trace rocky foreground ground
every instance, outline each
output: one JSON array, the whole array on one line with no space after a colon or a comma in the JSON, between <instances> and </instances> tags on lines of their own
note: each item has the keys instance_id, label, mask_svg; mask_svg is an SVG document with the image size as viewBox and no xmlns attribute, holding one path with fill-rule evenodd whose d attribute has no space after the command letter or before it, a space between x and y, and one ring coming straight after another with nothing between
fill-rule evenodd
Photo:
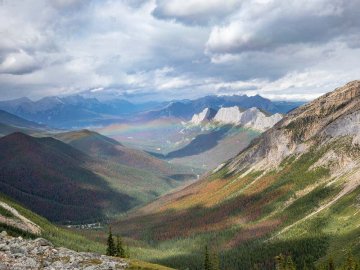
<instances>
[{"instance_id":1,"label":"rocky foreground ground","mask_svg":"<svg viewBox=\"0 0 360 270\"><path fill-rule=\"evenodd\" d=\"M62 247L58 248L53 246L50 242L44 239L40 238L33 240L29 240L18 237L17 238L9 236L5 231L0 233L0 270L30 270L34 269L55 270L65 270L69 269L88 270L103 270L118 269L116 270L126 269L128 265L125 261L119 258L110 257L93 253L77 252Z\"/></svg>"}]
</instances>

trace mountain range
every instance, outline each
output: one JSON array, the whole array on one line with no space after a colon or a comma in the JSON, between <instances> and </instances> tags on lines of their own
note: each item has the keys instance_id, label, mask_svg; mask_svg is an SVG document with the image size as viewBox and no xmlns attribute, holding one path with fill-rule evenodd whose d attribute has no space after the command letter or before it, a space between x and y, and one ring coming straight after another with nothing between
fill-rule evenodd
<instances>
[{"instance_id":1,"label":"mountain range","mask_svg":"<svg viewBox=\"0 0 360 270\"><path fill-rule=\"evenodd\" d=\"M271 113L284 113L296 107L302 103L296 102L273 102L259 96L250 97L246 96L209 96L195 100L188 100L168 102L162 102L158 101L139 104L131 103L123 99L116 98L104 100L92 97L80 95L73 95L62 97L46 97L36 101L33 101L27 98L23 98L7 101L0 101L0 109L34 122L41 123L53 128L79 128L91 126L104 126L112 123L140 121L147 121L165 117L170 117L189 120L194 114L200 112L207 107L217 109L223 106L227 107L232 106L239 106L243 108L257 107Z\"/></svg>"},{"instance_id":2,"label":"mountain range","mask_svg":"<svg viewBox=\"0 0 360 270\"><path fill-rule=\"evenodd\" d=\"M113 228L124 235L153 244L151 248L167 255L153 260L177 268L183 267L180 263L186 262L189 269L197 269L202 266L201 252L194 250L192 246L211 244L214 252L219 252L223 269L274 269L274 257L280 254L291 254L298 269L311 269L332 257L337 265L350 253L360 257L360 247L358 239L360 232L360 213L359 209L360 187L360 149L359 145L360 81L354 81L292 111L273 127L261 135L235 157L201 179L183 189L164 196L122 220L114 223ZM182 251L176 254L168 252L180 246ZM136 224L144 224L145 219L147 224L141 228Z\"/></svg>"},{"instance_id":3,"label":"mountain range","mask_svg":"<svg viewBox=\"0 0 360 270\"><path fill-rule=\"evenodd\" d=\"M166 107L160 110L157 110L144 113L143 117L146 119L154 119L162 117L173 117L182 119L187 121L191 119L194 114L198 114L207 108L218 110L222 107L230 107L237 106L245 109L249 109L253 107L256 107L270 114L281 113L286 113L304 103L302 102L296 102L274 101L264 98L259 95L252 96L242 95L233 95L231 96L208 96L193 100L174 101L169 103Z\"/></svg>"}]
</instances>

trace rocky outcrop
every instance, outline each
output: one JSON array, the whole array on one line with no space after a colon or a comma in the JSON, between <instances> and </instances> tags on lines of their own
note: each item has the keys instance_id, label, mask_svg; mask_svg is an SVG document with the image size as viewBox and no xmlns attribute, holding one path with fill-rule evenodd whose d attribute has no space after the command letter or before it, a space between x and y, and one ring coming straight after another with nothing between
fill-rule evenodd
<instances>
[{"instance_id":1,"label":"rocky outcrop","mask_svg":"<svg viewBox=\"0 0 360 270\"><path fill-rule=\"evenodd\" d=\"M203 111L198 114L194 114L190 122L190 123L194 125L198 125L202 124L207 123L212 120L216 113L216 111L210 108L205 108Z\"/></svg>"},{"instance_id":2,"label":"rocky outcrop","mask_svg":"<svg viewBox=\"0 0 360 270\"><path fill-rule=\"evenodd\" d=\"M264 170L274 168L280 164L285 158L293 154L301 154L307 152L310 147L319 147L326 144L331 140L335 140L345 136L351 137L353 143L359 143L360 107L360 81L353 81L305 105L298 108L290 113L272 128L263 134L253 145L233 159L227 164L230 171L241 171L247 168L258 169ZM341 159L345 160L348 153L343 153Z\"/></svg>"},{"instance_id":3,"label":"rocky outcrop","mask_svg":"<svg viewBox=\"0 0 360 270\"><path fill-rule=\"evenodd\" d=\"M96 270L125 269L128 267L128 263L122 259L113 257L110 257L93 253L77 252L64 248L59 248L55 247L47 240L40 238L33 240L27 240L20 237L15 238L7 235L7 234L4 230L0 235L0 269L3 270L36 270L40 269L49 270L58 270L77 269Z\"/></svg>"},{"instance_id":4,"label":"rocky outcrop","mask_svg":"<svg viewBox=\"0 0 360 270\"><path fill-rule=\"evenodd\" d=\"M270 128L282 119L284 117L280 114L268 115L263 112L257 108L254 107L246 110L242 110L238 105L233 107L224 107L219 109L216 113L216 115L212 109L207 108L200 113L199 114L195 114L189 124L195 125L199 125L203 124L212 123L223 125L229 124L234 125L238 125L257 130L264 131Z\"/></svg>"}]
</instances>

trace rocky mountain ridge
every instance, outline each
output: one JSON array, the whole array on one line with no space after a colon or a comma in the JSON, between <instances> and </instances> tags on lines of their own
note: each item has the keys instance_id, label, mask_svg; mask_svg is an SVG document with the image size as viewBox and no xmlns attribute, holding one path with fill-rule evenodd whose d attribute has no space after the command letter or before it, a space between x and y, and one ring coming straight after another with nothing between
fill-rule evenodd
<instances>
[{"instance_id":1,"label":"rocky mountain ridge","mask_svg":"<svg viewBox=\"0 0 360 270\"><path fill-rule=\"evenodd\" d=\"M330 142L328 141L350 135L352 144L357 144L359 140L360 120L360 81L353 81L311 102L296 109L287 115L271 129L265 133L245 151L230 161L228 165L231 171L240 171L245 169L252 165L252 169L260 168L265 169L275 168L287 157L293 154L300 155L308 151L312 147L320 147ZM336 153L336 155L344 155L341 159L345 159L348 153Z\"/></svg>"},{"instance_id":2,"label":"rocky mountain ridge","mask_svg":"<svg viewBox=\"0 0 360 270\"><path fill-rule=\"evenodd\" d=\"M191 125L204 125L210 123L224 125L230 124L233 125L237 125L261 131L265 131L273 126L283 118L282 114L276 113L272 115L268 115L259 109L254 107L244 110L237 106L231 107L223 107L216 111L212 109L208 108L205 109L200 113L193 116L190 122Z\"/></svg>"}]
</instances>

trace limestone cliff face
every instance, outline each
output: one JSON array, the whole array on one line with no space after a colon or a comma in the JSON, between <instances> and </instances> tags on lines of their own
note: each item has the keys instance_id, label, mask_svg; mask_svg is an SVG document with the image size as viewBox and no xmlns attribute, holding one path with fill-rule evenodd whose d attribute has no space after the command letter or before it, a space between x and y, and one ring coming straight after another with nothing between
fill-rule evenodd
<instances>
[{"instance_id":1,"label":"limestone cliff face","mask_svg":"<svg viewBox=\"0 0 360 270\"><path fill-rule=\"evenodd\" d=\"M287 157L293 154L301 154L306 152L311 148L317 148L330 142L345 136L350 137L352 144L360 143L360 81L353 81L325 95L320 97L312 102L298 108L287 115L273 127L267 131L255 142L247 149L233 159L229 161L227 165L230 171L241 171L251 166L252 168L264 170L276 167ZM341 153L342 159L346 159L347 153Z\"/></svg>"},{"instance_id":2,"label":"limestone cliff face","mask_svg":"<svg viewBox=\"0 0 360 270\"><path fill-rule=\"evenodd\" d=\"M205 108L203 111L198 114L193 115L192 119L191 119L190 123L194 125L198 125L202 124L207 123L212 120L215 115L216 111L212 109L208 108Z\"/></svg>"},{"instance_id":3,"label":"limestone cliff face","mask_svg":"<svg viewBox=\"0 0 360 270\"><path fill-rule=\"evenodd\" d=\"M214 111L208 108L204 109L201 113L195 114L190 122L192 125L196 125L205 124L210 122L222 125L227 124L235 125L239 125L248 128L255 129L260 131L264 131L270 128L275 124L282 119L283 116L281 114L267 115L259 109L254 107L246 110L243 110L235 105L234 107L228 107L220 108L214 116Z\"/></svg>"}]
</instances>

